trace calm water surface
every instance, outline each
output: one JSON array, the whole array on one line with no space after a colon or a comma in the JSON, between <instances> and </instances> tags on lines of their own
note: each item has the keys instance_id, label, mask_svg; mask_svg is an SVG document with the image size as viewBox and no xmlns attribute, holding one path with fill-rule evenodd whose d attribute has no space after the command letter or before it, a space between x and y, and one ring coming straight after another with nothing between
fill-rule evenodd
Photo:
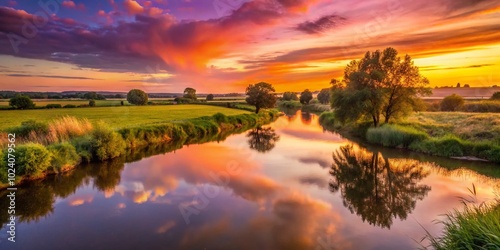
<instances>
[{"instance_id":1,"label":"calm water surface","mask_svg":"<svg viewBox=\"0 0 500 250\"><path fill-rule=\"evenodd\" d=\"M480 200L493 199L500 189L498 166L430 157L403 151L364 147L338 135L323 131L315 115L299 114L280 118L270 126L231 136L224 141L187 146L167 153L168 149L154 148L136 155L99 165L88 165L66 174L18 188L16 207L19 218L15 245L6 241L7 201L3 191L0 206L3 226L0 239L0 249L261 249L415 249L425 233L423 227L437 235L442 228L434 221L442 214L455 208L461 208L460 197L467 197L474 182Z\"/></svg>"}]
</instances>

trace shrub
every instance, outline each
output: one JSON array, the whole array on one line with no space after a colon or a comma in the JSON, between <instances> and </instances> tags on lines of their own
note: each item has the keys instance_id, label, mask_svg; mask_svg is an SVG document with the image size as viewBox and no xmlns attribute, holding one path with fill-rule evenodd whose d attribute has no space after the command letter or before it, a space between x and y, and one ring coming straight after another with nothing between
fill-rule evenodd
<instances>
[{"instance_id":1,"label":"shrub","mask_svg":"<svg viewBox=\"0 0 500 250\"><path fill-rule=\"evenodd\" d=\"M383 126L375 128L369 128L366 134L366 138L370 143L379 144L388 147L399 147L408 148L410 144L427 139L429 136L424 132L411 127L402 126L398 125L384 124Z\"/></svg>"},{"instance_id":2,"label":"shrub","mask_svg":"<svg viewBox=\"0 0 500 250\"><path fill-rule=\"evenodd\" d=\"M96 105L96 104L95 100L90 100L89 103L90 108L91 107L95 107Z\"/></svg>"},{"instance_id":3,"label":"shrub","mask_svg":"<svg viewBox=\"0 0 500 250\"><path fill-rule=\"evenodd\" d=\"M48 109L58 108L62 108L62 105L60 104L47 104L45 107Z\"/></svg>"},{"instance_id":4,"label":"shrub","mask_svg":"<svg viewBox=\"0 0 500 250\"><path fill-rule=\"evenodd\" d=\"M148 96L144 91L137 89L133 89L129 91L127 95L127 101L132 104L137 105L146 105L148 102Z\"/></svg>"},{"instance_id":5,"label":"shrub","mask_svg":"<svg viewBox=\"0 0 500 250\"><path fill-rule=\"evenodd\" d=\"M29 140L33 140L36 138L31 138L34 136L38 134L46 135L48 132L48 126L46 123L38 122L34 120L29 120L21 123L21 126L8 129L9 134L10 133L15 133L17 137L21 137L28 138Z\"/></svg>"},{"instance_id":6,"label":"shrub","mask_svg":"<svg viewBox=\"0 0 500 250\"><path fill-rule=\"evenodd\" d=\"M63 108L77 108L77 106L72 104L66 104L68 105L64 105Z\"/></svg>"},{"instance_id":7,"label":"shrub","mask_svg":"<svg viewBox=\"0 0 500 250\"><path fill-rule=\"evenodd\" d=\"M35 105L32 100L28 96L24 95L16 95L16 96L10 99L9 102L9 106L10 106L15 109L31 109L35 107Z\"/></svg>"},{"instance_id":8,"label":"shrub","mask_svg":"<svg viewBox=\"0 0 500 250\"><path fill-rule=\"evenodd\" d=\"M438 138L432 138L427 140L414 142L409 147L410 149L419 152L440 156L444 156L448 157L455 156L463 156L467 153L473 152L473 146L469 144L464 142L459 138L453 135L448 135Z\"/></svg>"},{"instance_id":9,"label":"shrub","mask_svg":"<svg viewBox=\"0 0 500 250\"><path fill-rule=\"evenodd\" d=\"M16 166L17 174L21 175L36 176L47 170L51 163L51 154L43 145L34 143L27 143L29 144L19 145L16 149L15 153L16 159ZM4 158L5 162L7 156L5 153Z\"/></svg>"},{"instance_id":10,"label":"shrub","mask_svg":"<svg viewBox=\"0 0 500 250\"><path fill-rule=\"evenodd\" d=\"M441 111L458 111L464 104L464 100L461 96L454 94L451 95L446 97L442 100L440 105Z\"/></svg>"},{"instance_id":11,"label":"shrub","mask_svg":"<svg viewBox=\"0 0 500 250\"><path fill-rule=\"evenodd\" d=\"M295 93L291 92L284 92L282 98L283 101L298 101L299 99L297 95Z\"/></svg>"},{"instance_id":12,"label":"shrub","mask_svg":"<svg viewBox=\"0 0 500 250\"><path fill-rule=\"evenodd\" d=\"M57 144L49 146L48 149L51 152L52 156L51 162L51 166L55 172L61 171L65 167L69 167L76 166L80 162L81 158L77 152L75 147L71 144L66 142L66 143Z\"/></svg>"},{"instance_id":13,"label":"shrub","mask_svg":"<svg viewBox=\"0 0 500 250\"><path fill-rule=\"evenodd\" d=\"M500 100L500 92L496 92L489 98L492 100Z\"/></svg>"},{"instance_id":14,"label":"shrub","mask_svg":"<svg viewBox=\"0 0 500 250\"><path fill-rule=\"evenodd\" d=\"M196 102L196 100L190 98L178 97L173 100L179 104L187 104Z\"/></svg>"},{"instance_id":15,"label":"shrub","mask_svg":"<svg viewBox=\"0 0 500 250\"><path fill-rule=\"evenodd\" d=\"M91 139L90 135L85 135L87 136L78 137L71 140L71 144L74 146L77 153L83 162L87 162L87 163L92 161L92 150Z\"/></svg>"},{"instance_id":16,"label":"shrub","mask_svg":"<svg viewBox=\"0 0 500 250\"><path fill-rule=\"evenodd\" d=\"M500 111L500 101L475 101L473 102L467 102L462 106L461 110L465 112L495 112L499 113Z\"/></svg>"},{"instance_id":17,"label":"shrub","mask_svg":"<svg viewBox=\"0 0 500 250\"><path fill-rule=\"evenodd\" d=\"M287 109L294 108L298 108L302 107L302 104L300 102L296 101L282 101L278 103L278 106L281 108L289 108Z\"/></svg>"},{"instance_id":18,"label":"shrub","mask_svg":"<svg viewBox=\"0 0 500 250\"><path fill-rule=\"evenodd\" d=\"M100 123L94 129L91 134L90 146L93 159L98 159L96 160L103 161L115 158L122 154L125 150L125 143L122 137L116 132L107 127L105 124Z\"/></svg>"},{"instance_id":19,"label":"shrub","mask_svg":"<svg viewBox=\"0 0 500 250\"><path fill-rule=\"evenodd\" d=\"M206 101L210 101L214 100L214 95L212 94L208 94L206 97Z\"/></svg>"}]
</instances>

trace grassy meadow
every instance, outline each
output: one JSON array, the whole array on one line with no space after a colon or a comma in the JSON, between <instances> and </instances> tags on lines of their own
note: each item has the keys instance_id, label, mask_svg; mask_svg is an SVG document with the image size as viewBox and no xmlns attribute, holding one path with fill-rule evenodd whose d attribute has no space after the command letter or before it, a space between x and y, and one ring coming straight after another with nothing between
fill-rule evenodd
<instances>
[{"instance_id":1,"label":"grassy meadow","mask_svg":"<svg viewBox=\"0 0 500 250\"><path fill-rule=\"evenodd\" d=\"M382 145L388 147L409 149L413 151L439 156L464 158L469 158L473 157L494 162L500 163L500 113L473 113L451 112L423 112L415 113L406 118L387 124L375 128L370 126L370 122L361 122L348 126L344 126L335 121L334 113L326 112L320 116L320 123L327 129L349 133L366 140L370 143Z\"/></svg>"},{"instance_id":2,"label":"grassy meadow","mask_svg":"<svg viewBox=\"0 0 500 250\"><path fill-rule=\"evenodd\" d=\"M22 121L35 120L39 122L47 122L65 116L69 116L79 118L85 118L94 123L98 121L102 121L108 124L115 129L167 122L175 120L182 120L205 116L210 116L220 112L228 116L249 113L249 111L213 106L197 105L160 105L156 106L131 106L109 107L90 107L84 108L62 109L18 110L8 110L0 111L2 115L2 123L0 123L0 131L4 131L11 127L20 126Z\"/></svg>"}]
</instances>

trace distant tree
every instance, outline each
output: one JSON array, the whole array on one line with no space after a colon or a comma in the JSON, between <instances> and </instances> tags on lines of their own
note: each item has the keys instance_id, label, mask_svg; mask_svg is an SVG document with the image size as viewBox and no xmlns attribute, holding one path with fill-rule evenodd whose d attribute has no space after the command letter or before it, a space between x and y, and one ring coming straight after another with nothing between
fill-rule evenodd
<instances>
[{"instance_id":1,"label":"distant tree","mask_svg":"<svg viewBox=\"0 0 500 250\"><path fill-rule=\"evenodd\" d=\"M330 88L326 88L321 90L317 97L318 101L322 104L328 104L330 101L330 96L331 90Z\"/></svg>"},{"instance_id":2,"label":"distant tree","mask_svg":"<svg viewBox=\"0 0 500 250\"><path fill-rule=\"evenodd\" d=\"M182 97L190 99L195 100L197 99L196 94L196 90L192 88L189 87L184 90L184 96Z\"/></svg>"},{"instance_id":3,"label":"distant tree","mask_svg":"<svg viewBox=\"0 0 500 250\"><path fill-rule=\"evenodd\" d=\"M208 94L206 98L207 101L211 101L214 100L214 95L212 94Z\"/></svg>"},{"instance_id":4,"label":"distant tree","mask_svg":"<svg viewBox=\"0 0 500 250\"><path fill-rule=\"evenodd\" d=\"M35 105L31 99L31 98L25 95L19 95L19 94L9 100L9 105L15 109L31 109L35 107Z\"/></svg>"},{"instance_id":5,"label":"distant tree","mask_svg":"<svg viewBox=\"0 0 500 250\"><path fill-rule=\"evenodd\" d=\"M466 88L470 88L470 85L468 84L466 84L462 87Z\"/></svg>"},{"instance_id":6,"label":"distant tree","mask_svg":"<svg viewBox=\"0 0 500 250\"><path fill-rule=\"evenodd\" d=\"M98 94L95 92L88 92L83 95L83 99L92 100L103 100L107 99L103 96L104 95Z\"/></svg>"},{"instance_id":7,"label":"distant tree","mask_svg":"<svg viewBox=\"0 0 500 250\"><path fill-rule=\"evenodd\" d=\"M459 88L461 87L460 83L457 83L456 87Z\"/></svg>"},{"instance_id":8,"label":"distant tree","mask_svg":"<svg viewBox=\"0 0 500 250\"><path fill-rule=\"evenodd\" d=\"M95 107L96 105L96 104L95 100L90 100L89 103L90 108L91 107Z\"/></svg>"},{"instance_id":9,"label":"distant tree","mask_svg":"<svg viewBox=\"0 0 500 250\"><path fill-rule=\"evenodd\" d=\"M295 101L299 100L299 99L295 93L291 92L284 92L283 95L282 100L287 101Z\"/></svg>"},{"instance_id":10,"label":"distant tree","mask_svg":"<svg viewBox=\"0 0 500 250\"><path fill-rule=\"evenodd\" d=\"M464 104L464 99L460 96L456 94L452 94L452 95L446 97L441 101L440 106L441 111L458 111Z\"/></svg>"},{"instance_id":11,"label":"distant tree","mask_svg":"<svg viewBox=\"0 0 500 250\"><path fill-rule=\"evenodd\" d=\"M493 100L500 100L500 92L495 92L491 97L490 99Z\"/></svg>"},{"instance_id":12,"label":"distant tree","mask_svg":"<svg viewBox=\"0 0 500 250\"><path fill-rule=\"evenodd\" d=\"M415 110L416 103L418 103L419 96L427 95L432 92L427 88L428 80L424 77L420 75L418 67L414 65L413 61L409 55L405 55L404 58L399 57L397 51L393 48L389 47L382 51L367 52L362 59L351 61L344 70L343 82L332 81L332 96L331 101L332 107L336 110L335 114L338 120L343 122L354 121L364 118L368 118L373 121L375 127L379 126L381 122L381 116L385 117L385 123L389 123L391 118L404 116Z\"/></svg>"},{"instance_id":13,"label":"distant tree","mask_svg":"<svg viewBox=\"0 0 500 250\"><path fill-rule=\"evenodd\" d=\"M303 91L300 95L300 103L305 104L309 104L309 102L313 99L313 95L311 91L308 90L310 89L307 89Z\"/></svg>"},{"instance_id":14,"label":"distant tree","mask_svg":"<svg viewBox=\"0 0 500 250\"><path fill-rule=\"evenodd\" d=\"M127 100L130 104L137 105L146 105L148 102L148 96L144 91L137 89L133 89L129 91L127 95Z\"/></svg>"},{"instance_id":15,"label":"distant tree","mask_svg":"<svg viewBox=\"0 0 500 250\"><path fill-rule=\"evenodd\" d=\"M261 108L271 108L275 106L276 102L275 89L270 83L260 82L256 84L251 84L247 87L246 92L247 97L246 100L247 103L256 107L256 113L258 113Z\"/></svg>"},{"instance_id":16,"label":"distant tree","mask_svg":"<svg viewBox=\"0 0 500 250\"><path fill-rule=\"evenodd\" d=\"M118 98L116 99L121 98L122 98L124 97L120 94L116 94L115 93L114 98Z\"/></svg>"}]
</instances>

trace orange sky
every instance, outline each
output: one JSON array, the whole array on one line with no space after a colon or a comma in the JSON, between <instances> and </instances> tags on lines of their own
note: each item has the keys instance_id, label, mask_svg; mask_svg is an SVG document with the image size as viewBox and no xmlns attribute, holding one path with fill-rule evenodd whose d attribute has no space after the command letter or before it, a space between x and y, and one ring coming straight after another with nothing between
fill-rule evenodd
<instances>
[{"instance_id":1,"label":"orange sky","mask_svg":"<svg viewBox=\"0 0 500 250\"><path fill-rule=\"evenodd\" d=\"M441 0L425 2L405 0L329 1L273 0L235 1L221 10L201 0L183 1L107 1L99 4L82 1L68 1L75 3L60 6L45 23L40 23L40 5L10 1L0 8L0 81L2 90L35 91L91 90L112 91L127 91L132 88L139 88L149 92L182 92L185 87L194 87L201 93L243 92L248 84L265 81L274 85L277 91L301 91L306 88L318 90L329 86L330 78L340 78L344 67L350 60L360 58L366 51L394 47L402 54L410 54L423 75L430 79L431 86L454 85L458 82L481 88L500 84L499 66L500 50L500 2L480 0ZM26 36L24 19L35 21L37 33L33 36ZM12 37L26 39L14 49Z\"/></svg>"}]
</instances>

